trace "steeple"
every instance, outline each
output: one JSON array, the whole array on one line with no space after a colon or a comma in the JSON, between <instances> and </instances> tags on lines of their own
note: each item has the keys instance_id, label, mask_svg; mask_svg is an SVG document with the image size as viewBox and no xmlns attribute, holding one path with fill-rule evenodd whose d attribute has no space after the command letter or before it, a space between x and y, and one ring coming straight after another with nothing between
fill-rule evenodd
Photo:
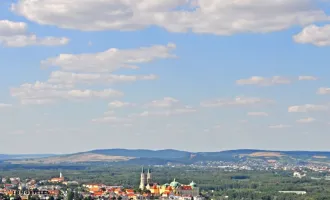
<instances>
[{"instance_id":1,"label":"steeple","mask_svg":"<svg viewBox=\"0 0 330 200\"><path fill-rule=\"evenodd\" d=\"M142 190L144 190L147 183L147 174L145 172L144 167L142 167L141 175L140 180L140 187L138 187Z\"/></svg>"},{"instance_id":2,"label":"steeple","mask_svg":"<svg viewBox=\"0 0 330 200\"><path fill-rule=\"evenodd\" d=\"M150 168L148 168L147 175L147 184L151 184L152 182L152 177L151 173Z\"/></svg>"}]
</instances>

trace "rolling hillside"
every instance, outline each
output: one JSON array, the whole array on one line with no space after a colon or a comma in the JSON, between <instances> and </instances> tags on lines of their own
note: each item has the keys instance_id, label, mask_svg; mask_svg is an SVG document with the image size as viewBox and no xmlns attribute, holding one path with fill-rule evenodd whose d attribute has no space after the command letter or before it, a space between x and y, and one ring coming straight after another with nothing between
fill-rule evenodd
<instances>
[{"instance_id":1,"label":"rolling hillside","mask_svg":"<svg viewBox=\"0 0 330 200\"><path fill-rule=\"evenodd\" d=\"M173 163L189 164L201 161L230 161L235 162L244 159L269 159L281 161L285 160L298 161L330 161L330 152L297 151L278 151L256 150L251 149L233 150L217 152L189 152L169 149L167 150L146 150L110 149L102 149L60 156L52 155L48 156L24 157L15 156L15 160L12 156L1 156L5 161L14 164L48 164L71 163L87 163L102 162L128 164L141 164L162 165L170 162Z\"/></svg>"},{"instance_id":2,"label":"rolling hillside","mask_svg":"<svg viewBox=\"0 0 330 200\"><path fill-rule=\"evenodd\" d=\"M114 156L110 155L106 155L91 153L82 153L78 154L75 154L59 156L52 156L44 158L33 158L29 159L13 160L8 161L13 164L51 164L70 163L75 163L96 162L114 162L127 161L131 159L133 159L133 157Z\"/></svg>"},{"instance_id":3,"label":"rolling hillside","mask_svg":"<svg viewBox=\"0 0 330 200\"><path fill-rule=\"evenodd\" d=\"M0 161L3 160L15 159L19 159L36 158L41 158L55 156L55 154L0 154Z\"/></svg>"}]
</instances>

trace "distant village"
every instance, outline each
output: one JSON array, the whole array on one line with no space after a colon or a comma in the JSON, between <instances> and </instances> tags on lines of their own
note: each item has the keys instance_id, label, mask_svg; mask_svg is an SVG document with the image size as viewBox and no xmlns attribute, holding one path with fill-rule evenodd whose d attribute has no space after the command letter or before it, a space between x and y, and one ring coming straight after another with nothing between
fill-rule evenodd
<instances>
[{"instance_id":1,"label":"distant village","mask_svg":"<svg viewBox=\"0 0 330 200\"><path fill-rule=\"evenodd\" d=\"M45 199L53 200L62 199L72 200L85 199L106 199L113 200L117 199L124 200L151 199L160 199L197 200L205 199L200 196L200 191L198 185L192 181L189 183L183 184L179 182L174 178L172 182L163 184L155 183L153 180L152 174L150 169L146 170L142 168L140 179L139 191L131 188L125 188L122 186L112 186L101 184L95 184L91 183L87 184L81 184L76 181L67 181L61 172L58 177L52 178L48 180L39 180L39 181L32 179L22 180L18 177L3 177L0 192L0 199L5 199L6 196L11 200L22 199L20 200ZM65 188L71 188L66 186L77 186L78 189L74 191Z\"/></svg>"}]
</instances>

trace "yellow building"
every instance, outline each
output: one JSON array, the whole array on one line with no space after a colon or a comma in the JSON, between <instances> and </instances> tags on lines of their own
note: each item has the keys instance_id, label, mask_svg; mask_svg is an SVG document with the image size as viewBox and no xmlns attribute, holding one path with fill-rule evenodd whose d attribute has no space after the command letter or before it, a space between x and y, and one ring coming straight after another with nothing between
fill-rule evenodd
<instances>
[{"instance_id":1,"label":"yellow building","mask_svg":"<svg viewBox=\"0 0 330 200\"><path fill-rule=\"evenodd\" d=\"M151 185L149 183L146 187L147 190L150 190L151 193L156 196L162 195L163 196L175 195L186 196L199 196L199 188L195 182L194 184L193 180L190 184L186 185L182 184L178 182L174 179L170 184L159 185L155 184Z\"/></svg>"}]
</instances>

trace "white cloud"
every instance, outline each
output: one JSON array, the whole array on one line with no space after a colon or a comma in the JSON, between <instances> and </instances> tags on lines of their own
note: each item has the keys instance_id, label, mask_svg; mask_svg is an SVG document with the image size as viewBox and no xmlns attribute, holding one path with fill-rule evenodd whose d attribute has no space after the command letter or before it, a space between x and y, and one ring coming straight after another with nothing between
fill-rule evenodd
<instances>
[{"instance_id":1,"label":"white cloud","mask_svg":"<svg viewBox=\"0 0 330 200\"><path fill-rule=\"evenodd\" d=\"M54 99L21 99L20 101L22 105L46 105L55 103L57 101Z\"/></svg>"},{"instance_id":2,"label":"white cloud","mask_svg":"<svg viewBox=\"0 0 330 200\"><path fill-rule=\"evenodd\" d=\"M307 118L305 118L297 120L298 123L310 123L315 121L316 119L309 117Z\"/></svg>"},{"instance_id":3,"label":"white cloud","mask_svg":"<svg viewBox=\"0 0 330 200\"><path fill-rule=\"evenodd\" d=\"M129 123L131 120L127 118L122 118L114 116L107 116L100 118L92 119L92 122L97 123L103 123L116 124Z\"/></svg>"},{"instance_id":4,"label":"white cloud","mask_svg":"<svg viewBox=\"0 0 330 200\"><path fill-rule=\"evenodd\" d=\"M121 82L133 82L139 80L153 80L157 79L157 75L117 75L113 74L95 73L77 73L69 72L57 71L53 71L50 75L48 82L50 83L63 84L76 84L80 83L89 84L111 84Z\"/></svg>"},{"instance_id":5,"label":"white cloud","mask_svg":"<svg viewBox=\"0 0 330 200\"><path fill-rule=\"evenodd\" d=\"M323 95L330 94L330 88L329 88L322 87L318 89L317 93L321 95Z\"/></svg>"},{"instance_id":6,"label":"white cloud","mask_svg":"<svg viewBox=\"0 0 330 200\"><path fill-rule=\"evenodd\" d=\"M175 44L171 43L165 46L159 45L148 47L142 47L138 49L130 49L122 50L113 48L103 52L87 54L60 54L59 56L42 61L41 63L43 67L55 66L61 68L61 70L66 71L94 72L98 73L105 72L112 72L121 68L137 69L136 64L147 63L157 59L175 58L176 56L169 52L176 48ZM80 78L84 77L85 78L98 76L97 75L88 74L90 75L81 75ZM56 76L65 76L62 72L57 72ZM104 79L114 79L114 77L108 77L105 75ZM78 79L79 75L71 75ZM155 77L151 77L152 80ZM66 76L69 76L67 73Z\"/></svg>"},{"instance_id":7,"label":"white cloud","mask_svg":"<svg viewBox=\"0 0 330 200\"><path fill-rule=\"evenodd\" d=\"M113 110L109 110L109 111L104 112L104 116L114 116L116 114Z\"/></svg>"},{"instance_id":8,"label":"white cloud","mask_svg":"<svg viewBox=\"0 0 330 200\"><path fill-rule=\"evenodd\" d=\"M153 116L169 116L185 114L198 112L197 111L197 110L191 107L187 106L186 106L182 108L168 109L170 110L153 111L145 111L139 114L135 115L133 115L133 117L136 116L146 117Z\"/></svg>"},{"instance_id":9,"label":"white cloud","mask_svg":"<svg viewBox=\"0 0 330 200\"><path fill-rule=\"evenodd\" d=\"M126 50L110 49L107 51L99 53L83 54L76 55L70 54L62 54L57 57L42 61L42 66L55 66L60 67L62 71L53 71L46 82L25 83L19 87L11 89L11 96L18 98L22 104L37 104L37 105L53 103L59 100L77 100L97 98L103 98L118 97L122 95L122 92L109 89L107 85L124 82L134 82L140 80L154 80L158 78L157 76L152 74L146 75L130 75L112 74L111 72L121 68L138 69L137 64L150 62L156 59L175 58L175 55L170 54L170 51L174 49L175 45L171 43L165 46L157 45L149 47L142 47L138 49L130 49ZM80 89L84 85L96 85L105 88L98 91L87 89Z\"/></svg>"},{"instance_id":10,"label":"white cloud","mask_svg":"<svg viewBox=\"0 0 330 200\"><path fill-rule=\"evenodd\" d=\"M27 25L25 23L21 22L14 22L6 20L0 20L0 36L4 37L5 36L20 35L24 35L27 31Z\"/></svg>"},{"instance_id":11,"label":"white cloud","mask_svg":"<svg viewBox=\"0 0 330 200\"><path fill-rule=\"evenodd\" d=\"M20 47L36 45L51 46L64 45L68 43L69 39L64 37L60 38L52 37L46 37L40 38L33 34L29 33L28 33L26 24L22 22L14 22L6 20L0 20L0 44L11 47Z\"/></svg>"},{"instance_id":12,"label":"white cloud","mask_svg":"<svg viewBox=\"0 0 330 200\"><path fill-rule=\"evenodd\" d=\"M184 32L191 31L197 33L208 33L220 35L230 35L236 33L247 32L262 33L283 30L295 25L304 26L320 21L327 21L329 18L324 11L316 7L317 3L312 0L288 0L284 1L264 0L250 0L244 1L220 0L161 0L157 1L151 0L111 0L105 1L83 0L71 0L69 4L66 0L20 0L12 6L12 10L32 21L42 24L55 25L62 28L85 30L86 31L111 30L136 30L145 28L149 26L154 25L164 28L171 32Z\"/></svg>"},{"instance_id":13,"label":"white cloud","mask_svg":"<svg viewBox=\"0 0 330 200\"><path fill-rule=\"evenodd\" d=\"M107 105L111 108L120 108L134 106L136 105L133 103L118 101L115 101L111 102Z\"/></svg>"},{"instance_id":14,"label":"white cloud","mask_svg":"<svg viewBox=\"0 0 330 200\"><path fill-rule=\"evenodd\" d=\"M22 84L20 87L22 88L34 90L39 90L56 89L72 89L73 87L73 85L69 84L52 84L44 82L37 81L33 84L29 83Z\"/></svg>"},{"instance_id":15,"label":"white cloud","mask_svg":"<svg viewBox=\"0 0 330 200\"><path fill-rule=\"evenodd\" d=\"M137 114L132 114L131 117L139 117L158 116L169 116L185 114L197 112L198 111L194 108L190 106L182 104L180 101L174 98L170 97L164 97L163 99L159 100L155 100L145 104L148 109L149 107L149 109L141 113Z\"/></svg>"},{"instance_id":16,"label":"white cloud","mask_svg":"<svg viewBox=\"0 0 330 200\"><path fill-rule=\"evenodd\" d=\"M52 103L58 100L64 99L69 100L77 100L97 98L104 98L117 97L123 95L122 92L110 89L105 89L100 91L88 90L82 90L72 89L71 86L59 85L53 85L46 83L37 82L34 84L24 84L17 88L11 88L11 96L20 99L22 104L45 104Z\"/></svg>"},{"instance_id":17,"label":"white cloud","mask_svg":"<svg viewBox=\"0 0 330 200\"><path fill-rule=\"evenodd\" d=\"M12 107L12 104L10 104L0 103L0 108L5 108Z\"/></svg>"},{"instance_id":18,"label":"white cloud","mask_svg":"<svg viewBox=\"0 0 330 200\"><path fill-rule=\"evenodd\" d=\"M265 112L248 112L247 115L250 116L269 116L269 114Z\"/></svg>"},{"instance_id":19,"label":"white cloud","mask_svg":"<svg viewBox=\"0 0 330 200\"><path fill-rule=\"evenodd\" d=\"M295 112L310 112L323 111L327 111L329 108L329 106L323 105L318 105L308 104L304 104L306 105L291 106L288 108L288 112L294 113Z\"/></svg>"},{"instance_id":20,"label":"white cloud","mask_svg":"<svg viewBox=\"0 0 330 200\"><path fill-rule=\"evenodd\" d=\"M236 84L241 85L254 85L267 86L281 84L290 84L291 82L291 80L287 78L279 76L274 76L270 78L263 77L257 76L253 76L247 79L241 79L236 81Z\"/></svg>"},{"instance_id":21,"label":"white cloud","mask_svg":"<svg viewBox=\"0 0 330 200\"><path fill-rule=\"evenodd\" d=\"M317 79L319 78L312 76L299 76L298 79L302 81L304 80L309 81L319 80Z\"/></svg>"},{"instance_id":22,"label":"white cloud","mask_svg":"<svg viewBox=\"0 0 330 200\"><path fill-rule=\"evenodd\" d=\"M275 102L272 100L259 98L257 97L247 97L241 96L243 97L237 97L233 99L220 99L216 100L208 101L201 102L201 106L204 107L213 107L230 106L238 106L251 105L270 104Z\"/></svg>"},{"instance_id":23,"label":"white cloud","mask_svg":"<svg viewBox=\"0 0 330 200\"><path fill-rule=\"evenodd\" d=\"M307 43L312 44L318 46L329 46L330 44L330 25L326 25L321 27L319 26L314 25L310 25L306 27L305 27L300 33L294 36L293 37L294 41L298 43L307 44Z\"/></svg>"},{"instance_id":24,"label":"white cloud","mask_svg":"<svg viewBox=\"0 0 330 200\"><path fill-rule=\"evenodd\" d=\"M160 100L155 100L147 104L147 106L154 107L165 108L169 108L174 106L178 104L179 102L180 101L176 99L171 97L166 97Z\"/></svg>"},{"instance_id":25,"label":"white cloud","mask_svg":"<svg viewBox=\"0 0 330 200\"><path fill-rule=\"evenodd\" d=\"M281 124L277 125L270 125L269 128L274 129L280 129L289 128L292 126L288 125Z\"/></svg>"}]
</instances>

